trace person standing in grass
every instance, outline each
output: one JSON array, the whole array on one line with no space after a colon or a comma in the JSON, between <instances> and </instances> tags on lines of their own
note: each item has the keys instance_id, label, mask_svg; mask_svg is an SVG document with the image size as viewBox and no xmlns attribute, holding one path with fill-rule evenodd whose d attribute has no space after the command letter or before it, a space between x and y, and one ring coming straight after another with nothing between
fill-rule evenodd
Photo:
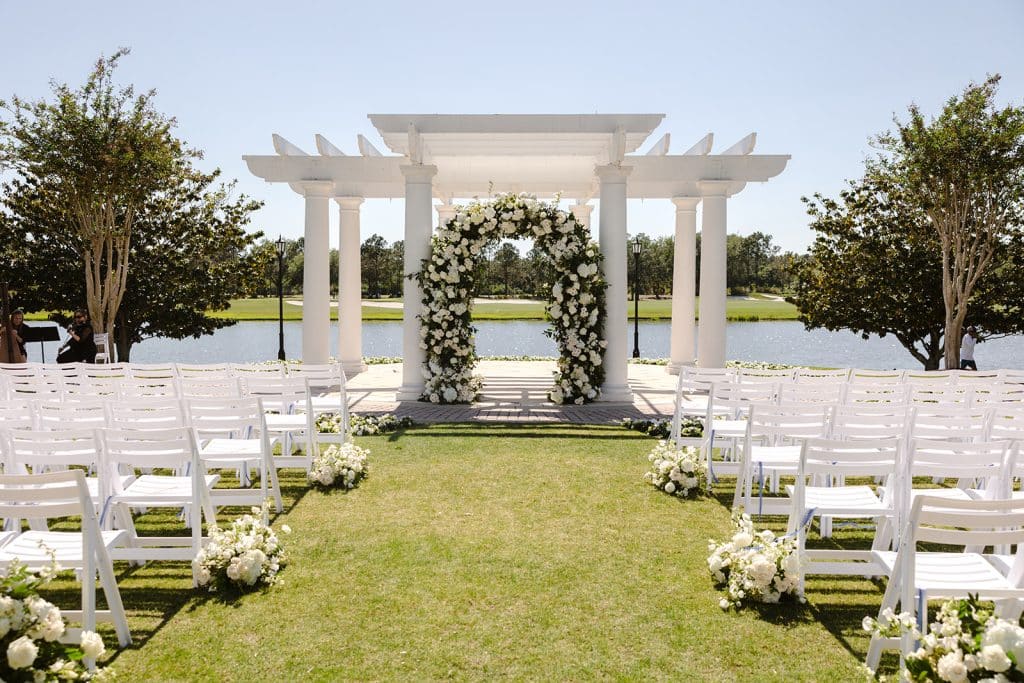
<instances>
[{"instance_id":1,"label":"person standing in grass","mask_svg":"<svg viewBox=\"0 0 1024 683\"><path fill-rule=\"evenodd\" d=\"M960 370L977 370L977 366L974 357L974 352L977 339L977 333L976 329L973 325L968 327L961 341L960 358Z\"/></svg>"}]
</instances>

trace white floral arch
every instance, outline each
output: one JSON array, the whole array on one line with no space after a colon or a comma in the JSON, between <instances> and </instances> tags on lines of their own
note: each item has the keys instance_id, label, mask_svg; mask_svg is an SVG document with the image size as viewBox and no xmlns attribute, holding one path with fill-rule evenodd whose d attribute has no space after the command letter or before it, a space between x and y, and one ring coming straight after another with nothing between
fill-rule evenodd
<instances>
[{"instance_id":1,"label":"white floral arch","mask_svg":"<svg viewBox=\"0 0 1024 683\"><path fill-rule=\"evenodd\" d=\"M602 257L598 245L591 240L588 229L554 203L546 203L528 195L504 194L487 201L475 201L460 208L455 216L432 237L431 254L414 276L424 291L420 316L421 347L427 352L424 366L425 390L421 398L436 403L468 403L475 399L482 384L482 377L473 374L477 361L471 317L474 284L473 272L487 244L506 238L534 238L538 246L552 259L555 275L546 312L553 326L544 333L555 339L559 352L555 382L548 395L554 403L585 403L597 399L604 379L603 356L607 342L603 339L606 283L600 268Z\"/></svg>"}]
</instances>

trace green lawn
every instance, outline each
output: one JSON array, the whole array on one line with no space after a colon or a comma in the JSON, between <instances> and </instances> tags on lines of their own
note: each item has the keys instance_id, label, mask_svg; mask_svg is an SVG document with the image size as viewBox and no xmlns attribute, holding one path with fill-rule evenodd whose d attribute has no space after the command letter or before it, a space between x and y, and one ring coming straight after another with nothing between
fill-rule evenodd
<instances>
[{"instance_id":1,"label":"green lawn","mask_svg":"<svg viewBox=\"0 0 1024 683\"><path fill-rule=\"evenodd\" d=\"M810 581L808 606L789 604L738 613L722 613L705 567L708 540L729 534L729 510L716 498L680 502L641 482L652 439L617 427L438 425L356 440L371 449L371 477L353 492L328 494L307 490L299 475L285 475L286 512L273 522L292 526L283 586L229 603L191 591L189 568L171 563L118 571L135 643L112 662L122 680L280 680L285 681L479 679L558 680L855 681L868 643L860 628L861 617L875 613L882 596L879 587L865 580Z\"/></svg>"},{"instance_id":2,"label":"green lawn","mask_svg":"<svg viewBox=\"0 0 1024 683\"><path fill-rule=\"evenodd\" d=\"M727 300L727 319L732 320L796 320L797 314L795 306L783 301L755 297L750 299L731 297ZM537 301L529 303L481 303L474 306L473 317L478 320L544 319L544 302ZM278 302L276 298L232 300L230 309L216 315L241 320L278 320ZM640 318L648 320L669 320L671 316L671 299L645 299L640 302ZM377 306L365 301L362 308L364 320L402 320L402 308ZM287 303L287 299L298 300L294 297L286 297L284 312L285 320L301 320L302 306ZM633 304L630 300L627 311L632 316ZM332 309L332 320L337 318L337 309ZM389 299L382 302L400 303L400 300Z\"/></svg>"}]
</instances>

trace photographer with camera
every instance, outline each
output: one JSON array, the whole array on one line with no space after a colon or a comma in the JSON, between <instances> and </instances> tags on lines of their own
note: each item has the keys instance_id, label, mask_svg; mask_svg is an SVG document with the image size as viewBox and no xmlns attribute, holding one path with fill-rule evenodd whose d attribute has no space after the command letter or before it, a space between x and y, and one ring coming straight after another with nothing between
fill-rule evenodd
<instances>
[{"instance_id":1,"label":"photographer with camera","mask_svg":"<svg viewBox=\"0 0 1024 683\"><path fill-rule=\"evenodd\" d=\"M91 363L95 362L97 348L93 336L93 329L89 319L89 313L84 309L77 309L74 313L73 324L68 327L69 338L65 343L66 349L59 353L57 359L58 363L82 362Z\"/></svg>"}]
</instances>

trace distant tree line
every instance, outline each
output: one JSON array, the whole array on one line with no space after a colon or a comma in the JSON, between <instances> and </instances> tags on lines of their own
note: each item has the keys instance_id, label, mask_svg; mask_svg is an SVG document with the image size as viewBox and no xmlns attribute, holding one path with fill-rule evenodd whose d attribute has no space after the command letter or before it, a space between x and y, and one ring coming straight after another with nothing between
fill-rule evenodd
<instances>
[{"instance_id":1,"label":"distant tree line","mask_svg":"<svg viewBox=\"0 0 1024 683\"><path fill-rule=\"evenodd\" d=\"M785 294L793 290L794 270L802 257L790 252L783 252L764 232L755 232L748 236L727 235L727 286L732 294L745 294L756 291ZM546 285L551 279L549 258L534 246L524 254L511 241L490 246L476 276L479 296L543 298L547 295ZM366 298L398 297L402 296L404 244L401 240L390 244L379 235L373 234L361 244L362 296ZM643 296L671 296L674 246L674 237L651 237L642 233L638 236L642 247L640 258L640 291ZM285 241L282 284L284 294L301 295L303 286L303 238ZM265 270L257 294L264 296L276 296L278 268L276 242L264 239L257 247ZM338 291L338 252L333 248L330 253L330 285L332 294ZM634 257L630 246L628 252L628 280L631 292L634 281ZM699 238L698 234L698 267L694 277L699 280Z\"/></svg>"}]
</instances>

